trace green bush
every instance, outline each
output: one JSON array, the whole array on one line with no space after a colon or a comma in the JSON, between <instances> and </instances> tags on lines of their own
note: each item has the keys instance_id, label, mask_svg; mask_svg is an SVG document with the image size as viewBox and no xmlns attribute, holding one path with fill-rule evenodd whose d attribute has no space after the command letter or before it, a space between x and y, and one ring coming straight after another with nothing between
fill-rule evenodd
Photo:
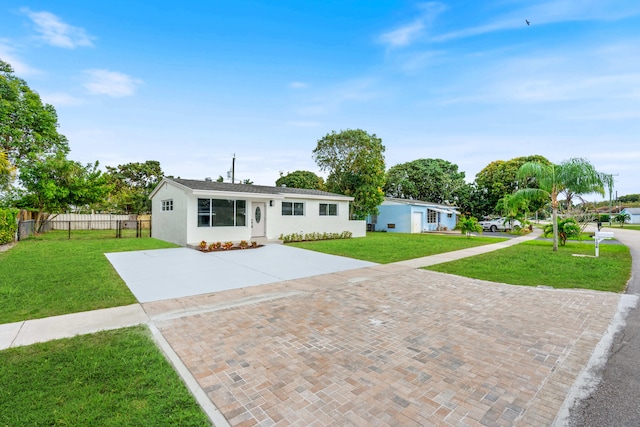
<instances>
[{"instance_id":1,"label":"green bush","mask_svg":"<svg viewBox=\"0 0 640 427\"><path fill-rule=\"evenodd\" d=\"M0 209L0 244L6 244L14 241L15 235L18 228L18 224L17 217L18 219L19 209Z\"/></svg>"},{"instance_id":2,"label":"green bush","mask_svg":"<svg viewBox=\"0 0 640 427\"><path fill-rule=\"evenodd\" d=\"M581 230L579 225L574 218L563 218L565 219L558 218L558 238L562 247L565 245L567 239L576 238L580 235ZM543 232L545 236L549 236L553 235L553 224L548 224L544 227Z\"/></svg>"},{"instance_id":3,"label":"green bush","mask_svg":"<svg viewBox=\"0 0 640 427\"><path fill-rule=\"evenodd\" d=\"M606 222L610 222L610 218L609 214L600 214L600 220L602 223Z\"/></svg>"},{"instance_id":4,"label":"green bush","mask_svg":"<svg viewBox=\"0 0 640 427\"><path fill-rule=\"evenodd\" d=\"M281 234L278 238L285 243L307 241L327 240L342 239L348 239L352 237L352 232L348 231L344 231L340 233L326 233L328 232L320 233L317 232L304 234L300 233L294 233L287 235Z\"/></svg>"}]
</instances>

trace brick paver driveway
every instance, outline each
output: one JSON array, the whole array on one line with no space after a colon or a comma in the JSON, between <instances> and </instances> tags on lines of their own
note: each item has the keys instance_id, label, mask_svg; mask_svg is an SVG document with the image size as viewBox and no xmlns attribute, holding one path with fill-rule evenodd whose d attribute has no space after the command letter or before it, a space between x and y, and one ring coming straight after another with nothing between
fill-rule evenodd
<instances>
[{"instance_id":1,"label":"brick paver driveway","mask_svg":"<svg viewBox=\"0 0 640 427\"><path fill-rule=\"evenodd\" d=\"M144 304L150 315L176 310L172 316L156 316L154 322L213 402L232 425L439 425L466 426L551 425L577 375L583 368L615 312L620 296L608 293L570 290L553 290L511 286L389 265L172 301Z\"/></svg>"}]
</instances>

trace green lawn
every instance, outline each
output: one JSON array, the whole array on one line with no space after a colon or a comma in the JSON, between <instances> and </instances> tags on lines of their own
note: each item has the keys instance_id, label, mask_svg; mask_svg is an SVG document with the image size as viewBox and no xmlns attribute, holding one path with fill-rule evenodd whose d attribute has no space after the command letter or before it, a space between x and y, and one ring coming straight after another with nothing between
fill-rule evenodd
<instances>
[{"instance_id":1,"label":"green lawn","mask_svg":"<svg viewBox=\"0 0 640 427\"><path fill-rule=\"evenodd\" d=\"M140 326L65 339L0 351L0 426L204 426L211 425L207 417L154 343L147 328Z\"/></svg>"},{"instance_id":2,"label":"green lawn","mask_svg":"<svg viewBox=\"0 0 640 427\"><path fill-rule=\"evenodd\" d=\"M499 242L507 240L506 238L478 237L467 238L462 235L412 234L372 232L367 234L367 238L360 238L289 243L288 245L316 251L384 264L416 258Z\"/></svg>"},{"instance_id":3,"label":"green lawn","mask_svg":"<svg viewBox=\"0 0 640 427\"><path fill-rule=\"evenodd\" d=\"M60 237L66 232L53 232L22 241L11 249L0 254L0 324L64 314L125 305L135 303L136 299L108 261L103 253L149 249L175 247L175 245L149 238L107 239L101 238L100 232L85 232L87 236L96 235L96 239L87 238L67 240Z\"/></svg>"},{"instance_id":4,"label":"green lawn","mask_svg":"<svg viewBox=\"0 0 640 427\"><path fill-rule=\"evenodd\" d=\"M496 282L530 286L546 285L556 288L583 288L603 291L622 292L630 276L631 268L631 257L628 249L625 245L605 244L600 245L600 258L572 256L574 254L595 255L594 244L567 242L566 246L561 246L556 254L552 250L551 243L546 241L530 241L493 252L429 267L425 269Z\"/></svg>"}]
</instances>

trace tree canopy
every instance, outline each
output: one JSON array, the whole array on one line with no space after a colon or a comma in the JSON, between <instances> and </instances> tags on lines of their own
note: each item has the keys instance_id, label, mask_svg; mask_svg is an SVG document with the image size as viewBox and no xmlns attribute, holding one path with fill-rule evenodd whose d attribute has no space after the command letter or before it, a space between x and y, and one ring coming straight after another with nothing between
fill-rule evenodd
<instances>
[{"instance_id":1,"label":"tree canopy","mask_svg":"<svg viewBox=\"0 0 640 427\"><path fill-rule=\"evenodd\" d=\"M384 201L383 187L385 182L385 168L384 153L385 149L381 139L360 129L337 132L333 131L319 140L313 152L313 157L321 170L329 172L326 184L328 190L337 193L353 197L353 215L359 219L365 219L367 215L378 213L377 207Z\"/></svg>"},{"instance_id":2,"label":"tree canopy","mask_svg":"<svg viewBox=\"0 0 640 427\"><path fill-rule=\"evenodd\" d=\"M293 172L288 173L285 175L281 172L279 177L276 181L276 186L284 186L292 188L296 188L318 190L326 190L325 184L323 178L310 171L298 170Z\"/></svg>"},{"instance_id":3,"label":"tree canopy","mask_svg":"<svg viewBox=\"0 0 640 427\"><path fill-rule=\"evenodd\" d=\"M532 155L530 156L518 157L507 161L499 160L492 162L480 171L475 178L475 183L479 200L483 201L476 214L484 216L494 213L499 200L508 194L512 194L520 188L533 185L532 183L520 182L517 176L519 168L524 164L528 162L539 162L544 165L549 165L550 163L545 157L538 155ZM530 204L530 209L534 211L538 210L544 203L532 200Z\"/></svg>"},{"instance_id":4,"label":"tree canopy","mask_svg":"<svg viewBox=\"0 0 640 427\"><path fill-rule=\"evenodd\" d=\"M411 199L440 203L455 203L459 193L466 185L464 172L459 172L457 165L445 160L427 158L429 159L420 159L396 165L390 168L386 175L385 194L391 197Z\"/></svg>"},{"instance_id":5,"label":"tree canopy","mask_svg":"<svg viewBox=\"0 0 640 427\"><path fill-rule=\"evenodd\" d=\"M19 207L35 209L37 213L36 222L39 226L48 214L56 214L65 212L74 207L86 207L101 200L107 195L109 188L106 178L98 168L98 162L84 166L78 162L68 160L63 152L40 160L36 160L20 169L19 180L23 188L20 192L23 197L16 203Z\"/></svg>"},{"instance_id":6,"label":"tree canopy","mask_svg":"<svg viewBox=\"0 0 640 427\"><path fill-rule=\"evenodd\" d=\"M132 213L139 214L151 212L151 203L148 197L155 187L162 179L164 175L159 162L154 160L148 160L143 163L135 162L125 164L114 167L107 166L107 179L111 186L111 190L106 205L104 208L113 212Z\"/></svg>"},{"instance_id":7,"label":"tree canopy","mask_svg":"<svg viewBox=\"0 0 640 427\"><path fill-rule=\"evenodd\" d=\"M35 91L31 90L25 81L15 76L12 67L0 59L0 150L6 153L11 165L19 167L23 164L36 160L41 160L44 156L62 152L66 154L69 150L67 138L58 133L58 118L54 107L49 104L43 104L39 96Z\"/></svg>"}]
</instances>

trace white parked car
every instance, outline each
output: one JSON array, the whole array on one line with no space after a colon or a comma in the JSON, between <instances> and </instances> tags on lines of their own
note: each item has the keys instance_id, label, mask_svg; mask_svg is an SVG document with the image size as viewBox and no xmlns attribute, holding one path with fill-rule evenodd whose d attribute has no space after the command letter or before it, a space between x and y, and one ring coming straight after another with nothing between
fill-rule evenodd
<instances>
[{"instance_id":1,"label":"white parked car","mask_svg":"<svg viewBox=\"0 0 640 427\"><path fill-rule=\"evenodd\" d=\"M509 219L505 218L496 218L491 220L479 221L479 223L482 227L484 231L489 231L493 232L500 231L505 231L509 230L513 228L519 228L522 226L521 221L515 220L511 223Z\"/></svg>"}]
</instances>

